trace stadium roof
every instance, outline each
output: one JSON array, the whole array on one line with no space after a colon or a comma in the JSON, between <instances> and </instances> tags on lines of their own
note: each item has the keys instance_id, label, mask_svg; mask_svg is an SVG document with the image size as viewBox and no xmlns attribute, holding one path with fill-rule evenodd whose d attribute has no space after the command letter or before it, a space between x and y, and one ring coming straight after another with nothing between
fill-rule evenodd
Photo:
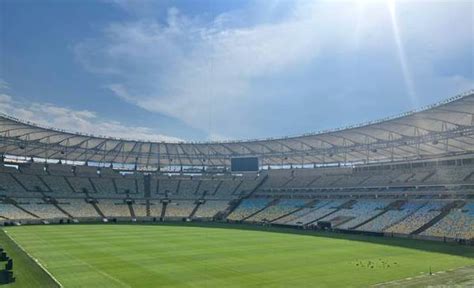
<instances>
[{"instance_id":1,"label":"stadium roof","mask_svg":"<svg viewBox=\"0 0 474 288\"><path fill-rule=\"evenodd\" d=\"M436 104L389 118L338 129L324 131L297 136L271 139L201 143L195 142L169 143L121 139L76 133L46 127L25 121L6 115L0 115L0 154L47 159L55 159L104 163L136 164L139 168L148 169L167 166L229 166L231 157L241 157L256 156L260 158L261 165L319 164L338 163L367 163L387 161L424 159L450 155L474 153L474 91L469 91Z\"/></svg>"}]
</instances>

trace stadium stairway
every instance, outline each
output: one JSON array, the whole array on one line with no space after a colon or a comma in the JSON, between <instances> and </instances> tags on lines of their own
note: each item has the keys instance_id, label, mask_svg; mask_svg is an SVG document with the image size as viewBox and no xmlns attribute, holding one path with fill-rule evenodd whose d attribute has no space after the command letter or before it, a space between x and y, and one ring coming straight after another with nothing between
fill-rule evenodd
<instances>
[{"instance_id":1,"label":"stadium stairway","mask_svg":"<svg viewBox=\"0 0 474 288\"><path fill-rule=\"evenodd\" d=\"M45 192L53 192L53 190L51 188L42 177L38 176L37 176L39 180L39 181L49 190Z\"/></svg>"},{"instance_id":2,"label":"stadium stairway","mask_svg":"<svg viewBox=\"0 0 474 288\"><path fill-rule=\"evenodd\" d=\"M131 219L136 219L136 215L134 211L134 209L132 203L133 202L127 202L127 203L131 217L133 218Z\"/></svg>"},{"instance_id":3,"label":"stadium stairway","mask_svg":"<svg viewBox=\"0 0 474 288\"><path fill-rule=\"evenodd\" d=\"M135 185L133 186L135 186L135 190L134 194L138 194L139 192L139 190L138 179L135 179L134 181Z\"/></svg>"},{"instance_id":4,"label":"stadium stairway","mask_svg":"<svg viewBox=\"0 0 474 288\"><path fill-rule=\"evenodd\" d=\"M421 179L421 181L422 183L426 181L434 175L437 173L434 171L432 171L432 172L428 174L428 175Z\"/></svg>"},{"instance_id":5,"label":"stadium stairway","mask_svg":"<svg viewBox=\"0 0 474 288\"><path fill-rule=\"evenodd\" d=\"M291 182L295 179L297 179L293 176L291 176L288 180L281 185L281 187L285 187Z\"/></svg>"},{"instance_id":6,"label":"stadium stairway","mask_svg":"<svg viewBox=\"0 0 474 288\"><path fill-rule=\"evenodd\" d=\"M198 184L194 192L191 194L196 195L197 195L200 189L201 183L202 185L202 180L200 180L199 179Z\"/></svg>"},{"instance_id":7,"label":"stadium stairway","mask_svg":"<svg viewBox=\"0 0 474 288\"><path fill-rule=\"evenodd\" d=\"M196 205L193 209L189 216L187 217L189 218L193 218L195 214L201 205L205 203L201 201L197 201L196 204Z\"/></svg>"},{"instance_id":8,"label":"stadium stairway","mask_svg":"<svg viewBox=\"0 0 474 288\"><path fill-rule=\"evenodd\" d=\"M335 213L344 208L350 208L358 201L354 200L350 200L337 207L335 210L328 213L322 216L307 223L304 223L304 225L310 225L315 223L321 219L322 219ZM340 223L338 224L342 224L344 223Z\"/></svg>"},{"instance_id":9,"label":"stadium stairway","mask_svg":"<svg viewBox=\"0 0 474 288\"><path fill-rule=\"evenodd\" d=\"M57 209L66 216L71 219L74 219L74 217L61 207L59 205L57 200L46 195L42 192L41 193L43 196L43 201L46 203L52 204Z\"/></svg>"},{"instance_id":10,"label":"stadium stairway","mask_svg":"<svg viewBox=\"0 0 474 288\"><path fill-rule=\"evenodd\" d=\"M444 207L442 208L441 213L419 228L411 233L409 234L413 235L417 235L421 233L440 221L441 220L449 214L451 210L456 208L460 208L465 205L465 201L458 200L448 204Z\"/></svg>"},{"instance_id":11,"label":"stadium stairway","mask_svg":"<svg viewBox=\"0 0 474 288\"><path fill-rule=\"evenodd\" d=\"M240 199L234 199L230 201L228 206L224 211L220 212L217 214L216 215L217 218L222 220L227 218L240 204L242 201L242 199L238 198Z\"/></svg>"},{"instance_id":12,"label":"stadium stairway","mask_svg":"<svg viewBox=\"0 0 474 288\"><path fill-rule=\"evenodd\" d=\"M305 208L310 207L318 202L320 200L314 200L307 203L302 207L297 208L294 210L290 212L283 215L279 216L276 218L270 221L272 223L279 220L283 218L291 215L295 213L300 211Z\"/></svg>"},{"instance_id":13,"label":"stadium stairway","mask_svg":"<svg viewBox=\"0 0 474 288\"><path fill-rule=\"evenodd\" d=\"M50 203L54 206L60 211L68 217L68 218L73 219L74 219L74 217L61 207L59 205L57 202L58 201L53 200L55 201L50 201Z\"/></svg>"},{"instance_id":14,"label":"stadium stairway","mask_svg":"<svg viewBox=\"0 0 474 288\"><path fill-rule=\"evenodd\" d=\"M168 204L167 202L163 202L162 204L162 208L160 218L163 219L165 218L167 205Z\"/></svg>"},{"instance_id":15,"label":"stadium stairway","mask_svg":"<svg viewBox=\"0 0 474 288\"><path fill-rule=\"evenodd\" d=\"M77 190L76 192L73 186L70 182L68 178L66 177L62 177L66 180L65 181L71 190L72 191L77 193Z\"/></svg>"},{"instance_id":16,"label":"stadium stairway","mask_svg":"<svg viewBox=\"0 0 474 288\"><path fill-rule=\"evenodd\" d=\"M42 218L37 215L20 206L16 201L10 198L5 198L4 201L4 203L11 204L15 206L15 207L32 216L38 219Z\"/></svg>"},{"instance_id":17,"label":"stadium stairway","mask_svg":"<svg viewBox=\"0 0 474 288\"><path fill-rule=\"evenodd\" d=\"M151 200L146 200L146 216L149 217L151 216L150 201Z\"/></svg>"},{"instance_id":18,"label":"stadium stairway","mask_svg":"<svg viewBox=\"0 0 474 288\"><path fill-rule=\"evenodd\" d=\"M469 181L470 180L474 177L474 171L472 172L466 176L463 180L465 182Z\"/></svg>"},{"instance_id":19,"label":"stadium stairway","mask_svg":"<svg viewBox=\"0 0 474 288\"><path fill-rule=\"evenodd\" d=\"M221 214L222 219L226 219L241 203L244 199L247 199L251 197L267 180L269 176L266 174L262 179L249 194L245 197L241 197L241 198L230 201L228 208ZM233 190L232 195L236 194L235 193L243 182L242 182Z\"/></svg>"},{"instance_id":20,"label":"stadium stairway","mask_svg":"<svg viewBox=\"0 0 474 288\"><path fill-rule=\"evenodd\" d=\"M11 176L18 185L22 187L25 191L30 191L13 173L10 173Z\"/></svg>"},{"instance_id":21,"label":"stadium stairway","mask_svg":"<svg viewBox=\"0 0 474 288\"><path fill-rule=\"evenodd\" d=\"M405 216L401 218L387 226L382 229L382 231L384 231L404 221L409 217L416 213L419 210L428 204L429 203L428 201L421 205L416 209L412 210L411 213L406 214Z\"/></svg>"},{"instance_id":22,"label":"stadium stairway","mask_svg":"<svg viewBox=\"0 0 474 288\"><path fill-rule=\"evenodd\" d=\"M364 225L381 216L391 210L398 209L402 206L408 201L404 200L398 200L391 203L379 213L372 217L354 226L349 228L349 230L353 230L358 228Z\"/></svg>"},{"instance_id":23,"label":"stadium stairway","mask_svg":"<svg viewBox=\"0 0 474 288\"><path fill-rule=\"evenodd\" d=\"M258 214L268 208L276 204L281 200L279 199L274 199L264 207L255 212L251 214L246 217L245 217L240 220L244 221Z\"/></svg>"},{"instance_id":24,"label":"stadium stairway","mask_svg":"<svg viewBox=\"0 0 474 288\"><path fill-rule=\"evenodd\" d=\"M112 179L112 183L115 191L113 192L117 194L118 194L118 190L117 185L115 179Z\"/></svg>"},{"instance_id":25,"label":"stadium stairway","mask_svg":"<svg viewBox=\"0 0 474 288\"><path fill-rule=\"evenodd\" d=\"M149 199L151 196L151 179L150 175L144 175L144 197ZM149 201L147 201L147 208L149 208ZM149 214L147 211L147 215L149 215ZM148 211L148 209L146 210Z\"/></svg>"},{"instance_id":26,"label":"stadium stairway","mask_svg":"<svg viewBox=\"0 0 474 288\"><path fill-rule=\"evenodd\" d=\"M97 196L98 192L98 191L95 185L91 179L89 178L87 178L89 183L90 183L91 187L92 187L93 191Z\"/></svg>"},{"instance_id":27,"label":"stadium stairway","mask_svg":"<svg viewBox=\"0 0 474 288\"><path fill-rule=\"evenodd\" d=\"M218 185L216 187L210 194L210 195L215 196L217 192L220 188L223 182L224 181L219 181Z\"/></svg>"},{"instance_id":28,"label":"stadium stairway","mask_svg":"<svg viewBox=\"0 0 474 288\"><path fill-rule=\"evenodd\" d=\"M317 176L306 185L304 186L307 187L311 187L311 185L323 177L324 176Z\"/></svg>"},{"instance_id":29,"label":"stadium stairway","mask_svg":"<svg viewBox=\"0 0 474 288\"><path fill-rule=\"evenodd\" d=\"M103 212L101 211L96 202L89 202L94 208L98 214L99 215L103 218L107 218Z\"/></svg>"}]
</instances>

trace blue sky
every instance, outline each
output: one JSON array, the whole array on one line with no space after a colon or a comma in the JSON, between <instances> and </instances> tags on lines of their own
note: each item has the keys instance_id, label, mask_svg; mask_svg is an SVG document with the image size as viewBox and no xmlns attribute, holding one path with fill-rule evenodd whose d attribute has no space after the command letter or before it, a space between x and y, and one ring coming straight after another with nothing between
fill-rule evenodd
<instances>
[{"instance_id":1,"label":"blue sky","mask_svg":"<svg viewBox=\"0 0 474 288\"><path fill-rule=\"evenodd\" d=\"M354 124L400 113L439 101L474 87L474 5L472 1L372 1L368 0L348 1L234 1L132 1L122 0L100 1L24 1L0 0L0 111L24 119L69 130L105 135L152 140L180 140L195 141L260 138L299 134Z\"/></svg>"}]
</instances>

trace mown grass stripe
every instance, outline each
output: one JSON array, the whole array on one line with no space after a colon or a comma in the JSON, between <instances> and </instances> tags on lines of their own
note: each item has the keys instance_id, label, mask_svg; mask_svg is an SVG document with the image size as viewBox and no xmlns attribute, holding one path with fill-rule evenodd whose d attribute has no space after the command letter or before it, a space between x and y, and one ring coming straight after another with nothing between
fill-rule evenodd
<instances>
[{"instance_id":1,"label":"mown grass stripe","mask_svg":"<svg viewBox=\"0 0 474 288\"><path fill-rule=\"evenodd\" d=\"M0 229L0 246L4 248L7 253L13 260L14 268L13 266L14 275L16 278L16 282L2 286L5 287L10 287L14 288L19 287L33 288L42 287L61 287L48 273L45 269L43 269L14 241L6 234L4 230Z\"/></svg>"}]
</instances>

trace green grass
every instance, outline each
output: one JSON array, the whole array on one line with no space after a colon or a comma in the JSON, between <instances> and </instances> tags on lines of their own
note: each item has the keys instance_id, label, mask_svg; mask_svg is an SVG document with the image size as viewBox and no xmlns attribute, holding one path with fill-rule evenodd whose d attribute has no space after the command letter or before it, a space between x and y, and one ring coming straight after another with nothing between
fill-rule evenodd
<instances>
[{"instance_id":1,"label":"green grass","mask_svg":"<svg viewBox=\"0 0 474 288\"><path fill-rule=\"evenodd\" d=\"M25 253L5 234L3 230L0 229L0 246L5 249L9 257L13 258L14 270L14 275L17 281L13 284L9 284L2 287L50 287L58 287L58 286L45 271ZM0 263L2 266L6 263Z\"/></svg>"},{"instance_id":2,"label":"green grass","mask_svg":"<svg viewBox=\"0 0 474 288\"><path fill-rule=\"evenodd\" d=\"M301 287L363 287L382 282L416 276L429 271L429 266L435 272L474 264L474 248L423 241L334 234L321 234L310 232L288 233L296 231L285 229L271 229L267 231L257 231L246 226L198 227L194 225L53 225L14 227L5 229L12 238L36 258L66 287ZM375 268L357 266L361 261L366 265L370 260ZM11 287L29 287L21 280ZM382 261L390 264L390 268L383 267Z\"/></svg>"}]
</instances>

